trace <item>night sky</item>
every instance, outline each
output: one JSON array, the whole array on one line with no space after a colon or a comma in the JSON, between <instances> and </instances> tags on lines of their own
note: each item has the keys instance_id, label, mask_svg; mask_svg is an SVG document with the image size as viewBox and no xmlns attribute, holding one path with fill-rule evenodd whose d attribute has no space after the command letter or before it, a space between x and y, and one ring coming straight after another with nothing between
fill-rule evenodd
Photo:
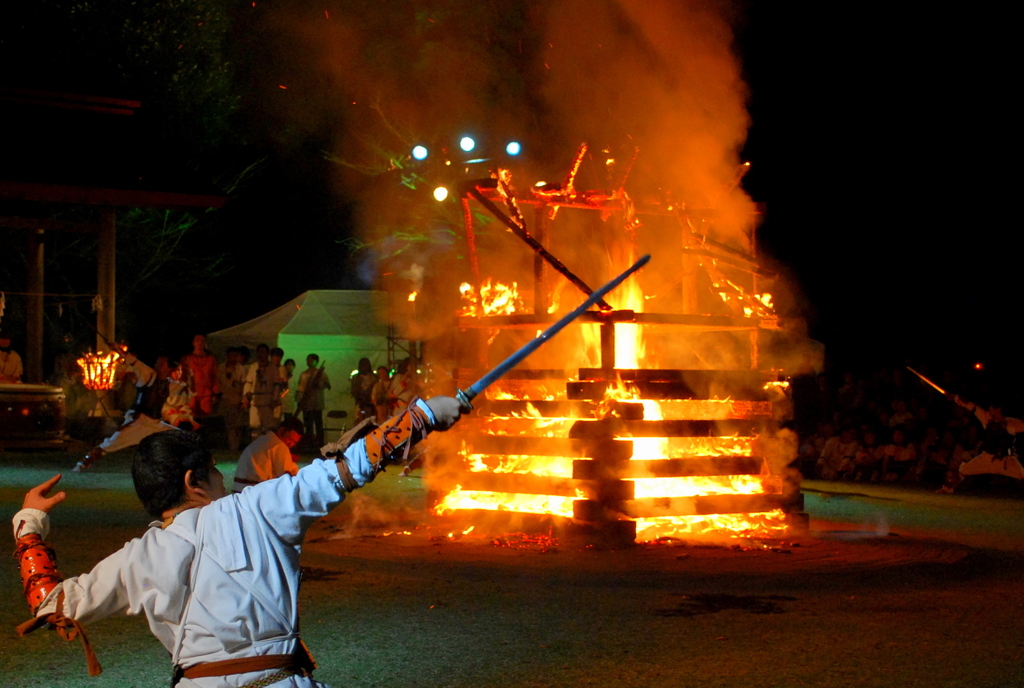
<instances>
[{"instance_id":1,"label":"night sky","mask_svg":"<svg viewBox=\"0 0 1024 688\"><path fill-rule=\"evenodd\" d=\"M825 343L834 365L897 365L909 358L960 369L982 360L994 374L1017 376L1017 309L1021 231L1009 205L1015 200L1017 132L1009 51L1009 22L1003 17L966 9L946 14L849 3L794 4L751 2L728 5L737 33L736 45L750 89L751 130L741 158L753 164L743 184L754 200L768 206L759 235L763 249L795 284L788 311L807 318L811 336ZM80 31L67 10L78 3L52 3L25 9L2 29L5 66L0 85L140 98L145 105L131 125L137 169L145 169L145 183L204 193L223 188L227 174L258 160L198 246L230 255L230 268L206 295L188 293L165 308L170 317L156 318L151 302L132 317L138 340L155 350L186 349L192 330L215 330L257 315L308 289L364 287L346 239L355 224L358 187L338 187L336 170L322 152L332 144L323 121L284 120L274 104L279 82L296 76L272 60L273 37L248 3L225 3L227 46L235 70L227 96L239 103L231 120L209 124L219 138L187 131L207 124L203 118L174 117L174 91L138 93L143 70L128 76L108 59L77 59L66 32ZM144 57L158 81L174 71L160 66L162 47L152 51L144 41L125 53ZM253 274L252 266L271 255L276 262L273 279ZM76 175L102 177L103 167L76 171ZM204 143L185 151L179 143L191 137ZM525 73L518 82L528 93L533 77ZM340 118L330 126L344 128L356 120ZM514 18L526 22L532 15L526 9ZM333 88L327 79L318 84L326 94ZM45 54L48 45L71 45ZM17 174L8 163L0 176ZM288 251L273 249L286 239Z\"/></svg>"}]
</instances>

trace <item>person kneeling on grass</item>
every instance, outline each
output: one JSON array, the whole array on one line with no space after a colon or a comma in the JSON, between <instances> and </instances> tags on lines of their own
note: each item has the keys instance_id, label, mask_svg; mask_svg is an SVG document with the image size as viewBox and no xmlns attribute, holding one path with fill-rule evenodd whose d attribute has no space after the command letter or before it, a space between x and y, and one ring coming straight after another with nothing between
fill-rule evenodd
<instances>
[{"instance_id":1,"label":"person kneeling on grass","mask_svg":"<svg viewBox=\"0 0 1024 688\"><path fill-rule=\"evenodd\" d=\"M299 469L291 449L302 440L303 422L293 417L284 420L278 428L262 435L245 448L238 461L234 479L233 492L241 492L246 486L253 485L287 474L295 476Z\"/></svg>"},{"instance_id":2,"label":"person kneeling on grass","mask_svg":"<svg viewBox=\"0 0 1024 688\"><path fill-rule=\"evenodd\" d=\"M139 445L131 470L135 489L145 509L158 519L145 534L100 562L90 573L63 580L56 571L53 550L43 541L49 530L48 513L65 499L64 491L48 497L62 476L58 475L29 491L13 522L25 593L34 617L17 628L20 636L48 624L67 640L82 638L91 676L102 671L81 625L110 615L144 613L154 634L172 656L175 686L194 688L236 688L248 686L310 687L322 685L310 677L315 664L298 635L299 556L304 535L313 522L335 508L349 493L371 481L387 465L406 460L412 447L430 432L447 430L469 409L453 398L441 396L417 401L334 456L318 460L292 474L251 486L237 494L227 495L222 475L198 435L183 430L147 436Z\"/></svg>"}]
</instances>

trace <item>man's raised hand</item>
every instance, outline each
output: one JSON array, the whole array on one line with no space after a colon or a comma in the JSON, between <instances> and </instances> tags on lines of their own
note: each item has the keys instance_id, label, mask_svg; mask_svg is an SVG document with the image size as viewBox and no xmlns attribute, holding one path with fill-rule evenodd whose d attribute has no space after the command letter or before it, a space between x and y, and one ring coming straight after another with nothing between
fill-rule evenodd
<instances>
[{"instance_id":1,"label":"man's raised hand","mask_svg":"<svg viewBox=\"0 0 1024 688\"><path fill-rule=\"evenodd\" d=\"M470 411L471 407L465 406L455 398L446 396L436 396L426 400L426 404L429 406L435 417L435 422L434 426L436 430L447 430L458 421L461 415Z\"/></svg>"},{"instance_id":2,"label":"man's raised hand","mask_svg":"<svg viewBox=\"0 0 1024 688\"><path fill-rule=\"evenodd\" d=\"M29 490L24 499L22 508L32 508L48 512L60 503L66 499L66 492L61 491L51 497L47 496L51 489L53 489L62 478L62 474L58 474L45 482Z\"/></svg>"}]
</instances>

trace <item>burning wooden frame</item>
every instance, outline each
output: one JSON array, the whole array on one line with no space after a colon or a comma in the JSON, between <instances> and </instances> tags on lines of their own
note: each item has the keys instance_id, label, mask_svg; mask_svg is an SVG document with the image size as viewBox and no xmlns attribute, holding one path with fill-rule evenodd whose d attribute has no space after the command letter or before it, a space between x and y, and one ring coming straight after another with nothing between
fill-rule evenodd
<instances>
[{"instance_id":1,"label":"burning wooden frame","mask_svg":"<svg viewBox=\"0 0 1024 688\"><path fill-rule=\"evenodd\" d=\"M778 373L760 370L759 332L780 329L768 295L758 294L757 279L773 274L758 265L752 246L746 253L698 234L686 213L676 212L684 235L682 313L662 313L614 308L603 301L576 321L599 325L600 365L580 368L575 379L566 380L564 371L517 369L489 390L476 413L457 428L462 460L439 478L445 492L437 506L438 512L535 514L561 520L567 527L591 538L624 542L707 532L761 535L784 532L799 504L793 488L776 469L786 462L767 458L783 410ZM461 190L470 263L479 284L479 268L470 202L477 201L535 253L533 313L512 312L500 315L465 315L457 320L460 330L535 329L559 318L548 313L550 285L544 273L549 267L586 295L594 291L544 246L550 223L561 207L620 214L631 232L639 226L638 213L667 211L635 208L625 192L578 192L573 183L586 147L581 147L565 183L535 189L531 198L514 198L501 171L492 179L466 182ZM680 332L748 332L750 368L746 370L655 370L616 361L620 326L654 325ZM695 294L699 269L732 314L712 315L701 311ZM746 287L724 276L718 264L749 275ZM519 205L534 205L535 232L529 231ZM477 370L458 369L455 382L461 386L473 380Z\"/></svg>"},{"instance_id":2,"label":"burning wooden frame","mask_svg":"<svg viewBox=\"0 0 1024 688\"><path fill-rule=\"evenodd\" d=\"M112 350L104 354L87 353L77 360L83 374L82 382L87 389L95 391L107 391L113 389L116 383L117 364L121 355Z\"/></svg>"}]
</instances>

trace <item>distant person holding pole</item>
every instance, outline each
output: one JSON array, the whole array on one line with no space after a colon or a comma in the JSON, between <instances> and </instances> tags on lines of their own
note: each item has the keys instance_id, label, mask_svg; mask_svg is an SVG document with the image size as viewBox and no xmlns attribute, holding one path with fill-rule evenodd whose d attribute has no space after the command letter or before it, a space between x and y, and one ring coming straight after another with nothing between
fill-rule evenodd
<instances>
[{"instance_id":1,"label":"distant person holding pole","mask_svg":"<svg viewBox=\"0 0 1024 688\"><path fill-rule=\"evenodd\" d=\"M990 403L984 406L967 401L947 392L936 384L913 369L908 367L911 372L918 376L921 380L959 405L973 412L983 428L981 453L971 459L960 464L959 469L955 474L951 471L939 492L949 494L968 476L986 474L1001 475L1019 480L1024 480L1024 467L1019 460L1015 446L1015 438L1018 433L1024 433L1024 421L1017 418L1004 416L1001 405Z\"/></svg>"},{"instance_id":2,"label":"distant person holding pole","mask_svg":"<svg viewBox=\"0 0 1024 688\"><path fill-rule=\"evenodd\" d=\"M331 389L330 381L324 370L324 365L318 365L320 360L318 355L314 353L308 355L306 360L307 368L300 376L296 390L297 410L301 412L306 437L318 447L324 445L323 413L325 406L325 390Z\"/></svg>"},{"instance_id":3,"label":"distant person holding pole","mask_svg":"<svg viewBox=\"0 0 1024 688\"><path fill-rule=\"evenodd\" d=\"M11 339L9 335L5 333L0 333L0 383L22 383L23 367L22 360L19 354L11 348Z\"/></svg>"},{"instance_id":4,"label":"distant person holding pole","mask_svg":"<svg viewBox=\"0 0 1024 688\"><path fill-rule=\"evenodd\" d=\"M166 395L160 393L161 386L157 371L140 360L124 343L119 346L121 357L118 365L121 372L126 375L130 373L134 379L136 398L134 406L125 413L123 424L116 431L87 453L83 459L76 464L72 471L79 473L89 469L93 464L107 453L111 453L137 445L146 437L158 433L177 429L175 425L160 420Z\"/></svg>"}]
</instances>

